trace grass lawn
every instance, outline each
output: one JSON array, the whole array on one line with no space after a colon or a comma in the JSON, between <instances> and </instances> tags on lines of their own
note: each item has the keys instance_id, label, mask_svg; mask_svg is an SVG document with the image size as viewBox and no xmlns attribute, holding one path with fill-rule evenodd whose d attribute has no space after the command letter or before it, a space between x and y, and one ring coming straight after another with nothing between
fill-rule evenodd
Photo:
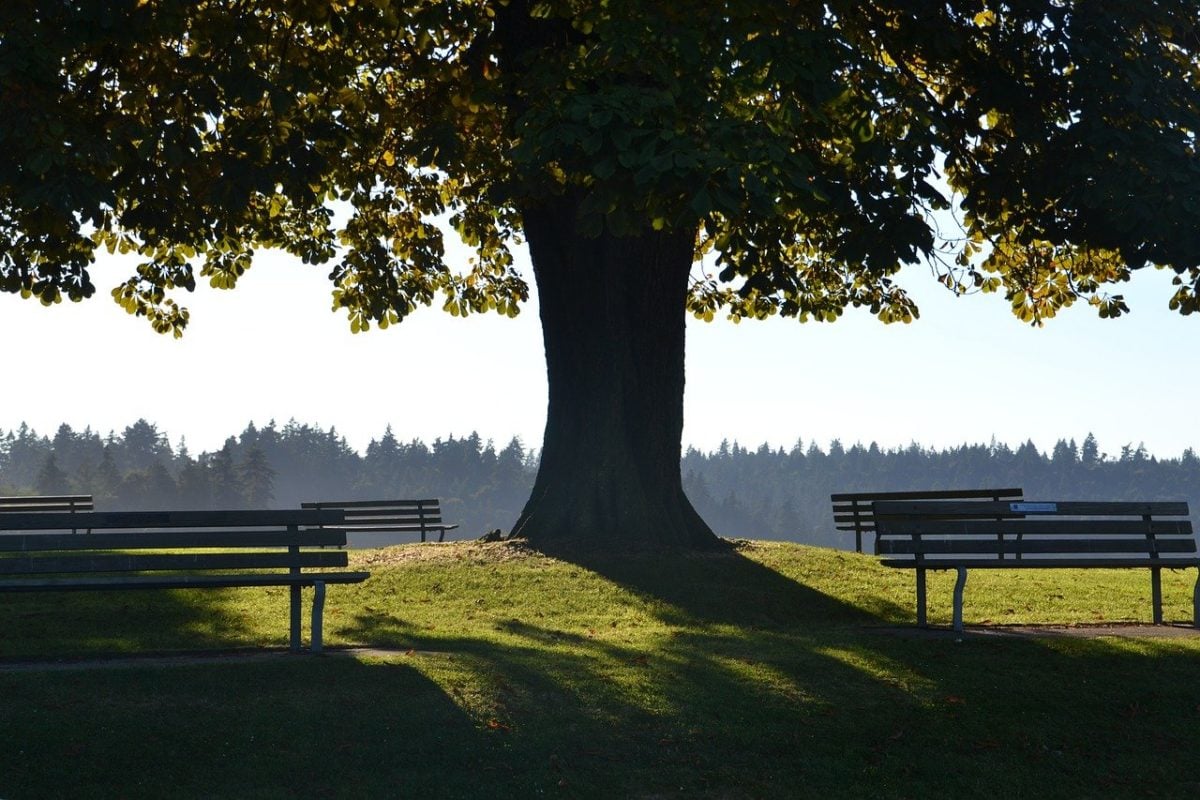
<instances>
[{"instance_id":1,"label":"grass lawn","mask_svg":"<svg viewBox=\"0 0 1200 800\"><path fill-rule=\"evenodd\" d=\"M15 668L16 662L128 653L284 646L287 634L287 590L7 595L0 601L0 797L192 797L776 798L1039 798L1180 797L1200 794L1200 636L1157 638L908 634L914 616L912 572L880 568L873 557L790 544L747 543L735 553L664 560L647 557L582 564L553 560L502 544L415 545L352 553L352 564L374 573L364 585L330 587L326 612L326 646L369 646L386 652L209 660L198 663ZM1149 578L1145 571L973 572L965 594L967 625L1150 621ZM1190 622L1194 571L1164 574L1164 610L1169 621ZM930 583L931 623L948 625L953 574L934 573Z\"/></svg>"}]
</instances>

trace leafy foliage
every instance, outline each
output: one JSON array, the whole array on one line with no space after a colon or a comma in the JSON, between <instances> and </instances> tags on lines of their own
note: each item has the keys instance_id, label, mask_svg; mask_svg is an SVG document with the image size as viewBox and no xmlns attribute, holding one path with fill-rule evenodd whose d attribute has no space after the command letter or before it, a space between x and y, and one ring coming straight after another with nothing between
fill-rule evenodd
<instances>
[{"instance_id":1,"label":"leafy foliage","mask_svg":"<svg viewBox=\"0 0 1200 800\"><path fill-rule=\"evenodd\" d=\"M137 255L134 273L111 292L118 303L162 332L182 333L189 315L169 294L205 278L218 289L234 287L260 247L282 247L307 262L330 263L334 307L347 310L353 330L390 325L436 300L453 315L487 311L513 315L529 292L511 257L525 208L564 197L577 204L579 236L670 228L697 232L697 256L712 252L716 264L695 279L687 306L697 316L835 318L848 306L863 306L886 321L913 319L918 310L892 278L901 265L934 255L941 279L955 290L1001 291L1021 319L1038 323L1081 297L1109 317L1126 311L1122 297L1103 290L1150 263L1177 272L1171 307L1188 314L1200 307L1199 27L1192 0L1107 4L1076 0L881 0L814 3L599 0L261 0L252 4L233 0L9 0L0 12L0 186L0 289L51 303L95 294L90 268L98 248ZM446 220L476 254L465 272L450 270L439 220ZM962 236L944 233L954 214L961 215Z\"/></svg>"}]
</instances>

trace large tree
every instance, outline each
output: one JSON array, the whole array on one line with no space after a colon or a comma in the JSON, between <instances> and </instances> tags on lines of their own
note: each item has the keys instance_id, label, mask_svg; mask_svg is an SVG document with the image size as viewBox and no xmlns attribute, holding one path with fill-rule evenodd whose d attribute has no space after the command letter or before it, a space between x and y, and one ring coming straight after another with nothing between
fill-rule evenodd
<instances>
[{"instance_id":1,"label":"large tree","mask_svg":"<svg viewBox=\"0 0 1200 800\"><path fill-rule=\"evenodd\" d=\"M550 390L548 418L537 485L515 529L539 546L711 546L716 540L685 498L680 479L685 314L834 320L848 305L865 307L885 321L910 320L918 311L893 278L903 264L929 259L950 289L1000 292L1023 320L1038 322L1080 298L1112 317L1126 308L1104 288L1149 265L1175 270L1177 291L1169 303L1185 314L1196 309L1200 277L1200 88L1196 0L737 0L323 0L4 0L0 22L0 287L48 302L94 294L89 268L98 247L141 255L135 274L112 292L118 302L162 332L180 333L188 319L170 290L193 289L196 271L216 287L232 287L258 247L283 247L308 262L330 262L335 307L347 310L354 330L397 323L418 306L439 303L452 314L491 311L514 315L528 288L510 258L513 242L527 241L540 302ZM443 248L444 221L476 251L472 265L447 265Z\"/></svg>"}]
</instances>

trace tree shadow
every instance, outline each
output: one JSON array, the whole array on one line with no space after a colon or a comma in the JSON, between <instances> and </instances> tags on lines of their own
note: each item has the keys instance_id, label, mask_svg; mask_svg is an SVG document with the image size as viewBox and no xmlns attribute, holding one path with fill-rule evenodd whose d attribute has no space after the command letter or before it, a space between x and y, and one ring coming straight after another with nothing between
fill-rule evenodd
<instances>
[{"instance_id":1,"label":"tree shadow","mask_svg":"<svg viewBox=\"0 0 1200 800\"><path fill-rule=\"evenodd\" d=\"M7 797L71 797L104 796L137 798L410 797L473 797L486 775L510 773L502 735L478 723L444 688L404 662L363 662L347 658L281 658L266 662L42 673L0 673L3 695L23 698L0 709L0 725L11 738L0 754L0 795Z\"/></svg>"},{"instance_id":2,"label":"tree shadow","mask_svg":"<svg viewBox=\"0 0 1200 800\"><path fill-rule=\"evenodd\" d=\"M0 659L25 659L43 657L115 655L129 653L286 646L289 642L288 589L282 586L207 590L184 589L93 592L68 591L6 594L0 606L0 629L5 630ZM308 610L312 589L305 589L304 608ZM307 641L307 614L304 634Z\"/></svg>"},{"instance_id":3,"label":"tree shadow","mask_svg":"<svg viewBox=\"0 0 1200 800\"><path fill-rule=\"evenodd\" d=\"M656 600L660 617L666 622L682 624L694 622L748 626L791 626L811 624L834 624L861 625L894 618L904 612L896 606L875 601L869 608L851 604L821 592L744 555L732 547L710 552L610 554L606 553L563 554L556 556L597 574L645 598Z\"/></svg>"},{"instance_id":4,"label":"tree shadow","mask_svg":"<svg viewBox=\"0 0 1200 800\"><path fill-rule=\"evenodd\" d=\"M655 642L623 638L620 629L580 630L576 620L499 619L489 636L451 636L406 622L403 610L359 615L347 634L444 654L492 693L515 760L538 764L555 762L570 785L585 788L581 796L652 797L890 797L1015 795L1061 797L1196 793L1182 756L1200 747L1194 692L1200 684L1200 653L1184 644L1001 637L973 638L891 636L879 631L881 623L911 624L912 611L867 590L860 602L846 602L738 552L670 557L574 557L571 562L630 591L637 605L667 624Z\"/></svg>"},{"instance_id":5,"label":"tree shadow","mask_svg":"<svg viewBox=\"0 0 1200 800\"><path fill-rule=\"evenodd\" d=\"M504 728L514 765L550 765L585 797L845 797L1142 796L1145 791L1169 794L1197 788L1184 762L1200 743L1194 693L1200 682L1200 661L1195 650L1081 640L905 638L817 625L810 630L730 625L684 627L649 649L619 639L511 620L498 626L503 642L435 636L390 617L388 635L412 647L437 649L491 695L491 713ZM382 619L361 620L369 628Z\"/></svg>"}]
</instances>

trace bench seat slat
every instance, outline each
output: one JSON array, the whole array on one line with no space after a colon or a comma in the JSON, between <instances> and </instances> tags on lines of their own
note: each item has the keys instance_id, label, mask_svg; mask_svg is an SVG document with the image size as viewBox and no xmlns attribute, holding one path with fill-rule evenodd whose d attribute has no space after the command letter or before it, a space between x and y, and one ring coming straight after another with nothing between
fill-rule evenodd
<instances>
[{"instance_id":1,"label":"bench seat slat","mask_svg":"<svg viewBox=\"0 0 1200 800\"><path fill-rule=\"evenodd\" d=\"M1161 539L1151 542L1145 539L1026 539L1022 540L1008 539L1001 541L994 539L885 539L879 542L876 552L881 555L916 554L966 555L1003 553L1007 555L1028 554L1121 553L1196 553L1196 540L1190 538Z\"/></svg>"},{"instance_id":2,"label":"bench seat slat","mask_svg":"<svg viewBox=\"0 0 1200 800\"><path fill-rule=\"evenodd\" d=\"M1112 568L1116 569L1139 568L1155 568L1186 569L1200 566L1200 559L1192 557L1145 558L1089 558L1081 557L1046 559L1037 558L1012 560L970 558L942 559L924 559L919 563L911 559L881 559L882 566L904 568L918 568L930 570L950 570L962 567L969 569L980 569L1081 568Z\"/></svg>"},{"instance_id":3,"label":"bench seat slat","mask_svg":"<svg viewBox=\"0 0 1200 800\"><path fill-rule=\"evenodd\" d=\"M369 524L377 522L403 522L418 523L422 521L429 522L442 522L440 510L416 514L407 512L397 513L374 512L368 515L364 514L346 514L345 524Z\"/></svg>"},{"instance_id":4,"label":"bench seat slat","mask_svg":"<svg viewBox=\"0 0 1200 800\"><path fill-rule=\"evenodd\" d=\"M882 526L885 537L918 535L927 536L989 536L1006 535L1089 536L1129 536L1135 533L1158 536L1192 536L1193 530L1189 520L1128 520L1062 519L1038 517L1019 520L929 520L886 519L876 527Z\"/></svg>"},{"instance_id":5,"label":"bench seat slat","mask_svg":"<svg viewBox=\"0 0 1200 800\"><path fill-rule=\"evenodd\" d=\"M423 528L427 531L449 530L458 527L457 525L444 525L439 522L422 526L418 524L403 524L393 525L389 524L367 525L359 525L353 524L344 526L345 532L350 533L375 532L404 532L411 533L420 532Z\"/></svg>"},{"instance_id":6,"label":"bench seat slat","mask_svg":"<svg viewBox=\"0 0 1200 800\"><path fill-rule=\"evenodd\" d=\"M299 574L277 573L262 573L215 575L167 575L95 576L63 578L17 579L0 579L0 592L80 591L95 590L258 587L263 586L310 586L316 582L344 584L362 582L371 576L365 572L332 572Z\"/></svg>"},{"instance_id":7,"label":"bench seat slat","mask_svg":"<svg viewBox=\"0 0 1200 800\"><path fill-rule=\"evenodd\" d=\"M78 554L70 556L12 557L0 557L0 575L24 575L99 572L133 572L163 570L209 570L314 568L348 566L347 552L341 550L322 551L235 553L89 554Z\"/></svg>"},{"instance_id":8,"label":"bench seat slat","mask_svg":"<svg viewBox=\"0 0 1200 800\"><path fill-rule=\"evenodd\" d=\"M441 526L442 522L440 516L417 517L401 516L374 516L369 518L359 517L348 517L344 523L340 523L339 526L351 530L380 525L405 525L418 527L424 522L427 526Z\"/></svg>"}]
</instances>

